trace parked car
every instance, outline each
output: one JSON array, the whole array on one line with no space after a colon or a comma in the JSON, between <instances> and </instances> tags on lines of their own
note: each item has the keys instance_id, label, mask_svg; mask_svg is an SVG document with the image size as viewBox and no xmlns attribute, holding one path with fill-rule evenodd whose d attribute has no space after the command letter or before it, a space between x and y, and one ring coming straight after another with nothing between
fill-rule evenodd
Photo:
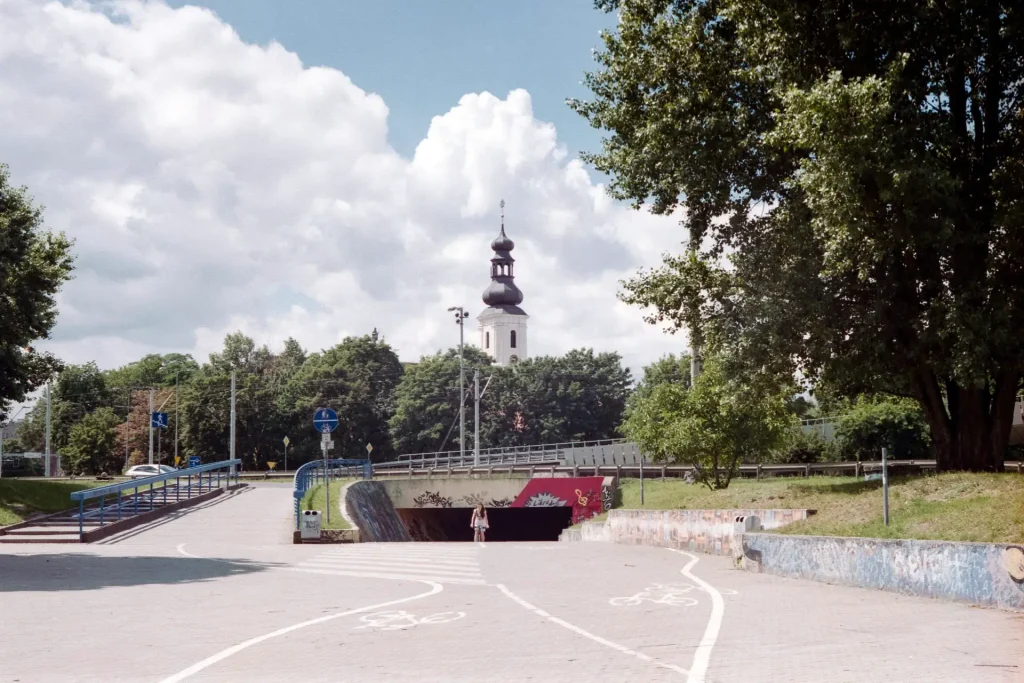
<instances>
[{"instance_id":1,"label":"parked car","mask_svg":"<svg viewBox=\"0 0 1024 683\"><path fill-rule=\"evenodd\" d=\"M178 470L177 468L167 465L150 465L139 465L129 468L125 474L132 479L143 477L155 476L159 474L164 474Z\"/></svg>"}]
</instances>

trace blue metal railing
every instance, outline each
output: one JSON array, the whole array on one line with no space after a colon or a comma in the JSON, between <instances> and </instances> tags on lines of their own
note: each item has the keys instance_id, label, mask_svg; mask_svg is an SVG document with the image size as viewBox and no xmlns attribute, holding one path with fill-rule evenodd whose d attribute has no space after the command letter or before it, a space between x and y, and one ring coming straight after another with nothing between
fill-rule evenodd
<instances>
[{"instance_id":1,"label":"blue metal railing","mask_svg":"<svg viewBox=\"0 0 1024 683\"><path fill-rule=\"evenodd\" d=\"M89 513L98 516L101 527L105 523L104 519L106 499L110 496L117 494L116 512L118 521L122 518L123 507L122 492L134 488L134 494L130 500L133 504L132 515L138 514L139 489L149 487L149 496L150 510L156 493L155 484L175 479L177 488L181 489L181 479L186 479L187 496L191 498L191 491L194 476L201 491L203 486L203 474L207 474L207 487L213 489L213 476L216 471L216 486L220 486L222 473L228 482L233 477L238 484L238 471L237 466L241 464L240 458L212 463L182 470L176 470L158 475L77 491L70 494L71 500L79 503L78 521L80 536L84 531L84 520L87 514L84 508L86 499L99 498L99 507ZM167 483L161 488L163 495L163 503L167 501Z\"/></svg>"},{"instance_id":2,"label":"blue metal railing","mask_svg":"<svg viewBox=\"0 0 1024 683\"><path fill-rule=\"evenodd\" d=\"M297 469L294 476L293 494L296 530L300 529L300 514L301 502L310 488L322 480L328 479L331 472L338 469L345 469L360 468L363 479L372 479L372 466L369 460L345 459L332 459L327 461L326 468L323 460L314 460L304 464Z\"/></svg>"}]
</instances>

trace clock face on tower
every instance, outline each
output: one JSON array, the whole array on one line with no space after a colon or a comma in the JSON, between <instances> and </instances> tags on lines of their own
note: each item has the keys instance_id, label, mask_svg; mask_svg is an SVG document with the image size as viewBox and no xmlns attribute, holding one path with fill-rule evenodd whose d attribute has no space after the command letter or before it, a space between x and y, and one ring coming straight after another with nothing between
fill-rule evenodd
<instances>
[{"instance_id":1,"label":"clock face on tower","mask_svg":"<svg viewBox=\"0 0 1024 683\"><path fill-rule=\"evenodd\" d=\"M514 354L509 357L509 364L514 365L518 363L519 359L517 355Z\"/></svg>"}]
</instances>

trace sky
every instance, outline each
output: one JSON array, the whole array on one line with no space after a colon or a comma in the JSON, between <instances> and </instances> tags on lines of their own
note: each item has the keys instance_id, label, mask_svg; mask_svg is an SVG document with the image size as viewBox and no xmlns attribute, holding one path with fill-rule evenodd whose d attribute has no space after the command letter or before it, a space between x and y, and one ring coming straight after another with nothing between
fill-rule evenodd
<instances>
[{"instance_id":1,"label":"sky","mask_svg":"<svg viewBox=\"0 0 1024 683\"><path fill-rule=\"evenodd\" d=\"M61 315L50 339L40 345L70 362L115 367L150 353L186 352L203 361L236 329L278 350L289 336L315 351L376 328L406 362L457 344L459 332L446 308L462 304L471 315L465 337L472 341L489 276L490 242L499 232L499 200L506 200L506 232L515 241L516 279L525 296L531 355L561 354L578 346L619 352L635 373L665 353L683 351L686 340L643 323L642 312L616 300L620 281L681 247L680 217L657 217L609 199L600 176L577 160L579 150L597 150L602 136L566 106L565 97L587 97L580 80L592 64L600 30L615 23L586 0L522 0L516 3L445 0L436 2L320 0L209 0L205 2L0 0L0 160L45 208L46 225L75 239L76 273L57 298Z\"/></svg>"}]
</instances>

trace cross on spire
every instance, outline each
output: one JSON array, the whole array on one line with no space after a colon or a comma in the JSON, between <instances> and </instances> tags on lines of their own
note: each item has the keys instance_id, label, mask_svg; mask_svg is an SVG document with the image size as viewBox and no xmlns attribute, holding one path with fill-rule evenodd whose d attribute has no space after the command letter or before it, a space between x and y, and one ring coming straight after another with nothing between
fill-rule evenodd
<instances>
[{"instance_id":1,"label":"cross on spire","mask_svg":"<svg viewBox=\"0 0 1024 683\"><path fill-rule=\"evenodd\" d=\"M503 231L504 225L504 211L505 203L504 199L501 199L499 206L500 206L501 214L501 225Z\"/></svg>"}]
</instances>

